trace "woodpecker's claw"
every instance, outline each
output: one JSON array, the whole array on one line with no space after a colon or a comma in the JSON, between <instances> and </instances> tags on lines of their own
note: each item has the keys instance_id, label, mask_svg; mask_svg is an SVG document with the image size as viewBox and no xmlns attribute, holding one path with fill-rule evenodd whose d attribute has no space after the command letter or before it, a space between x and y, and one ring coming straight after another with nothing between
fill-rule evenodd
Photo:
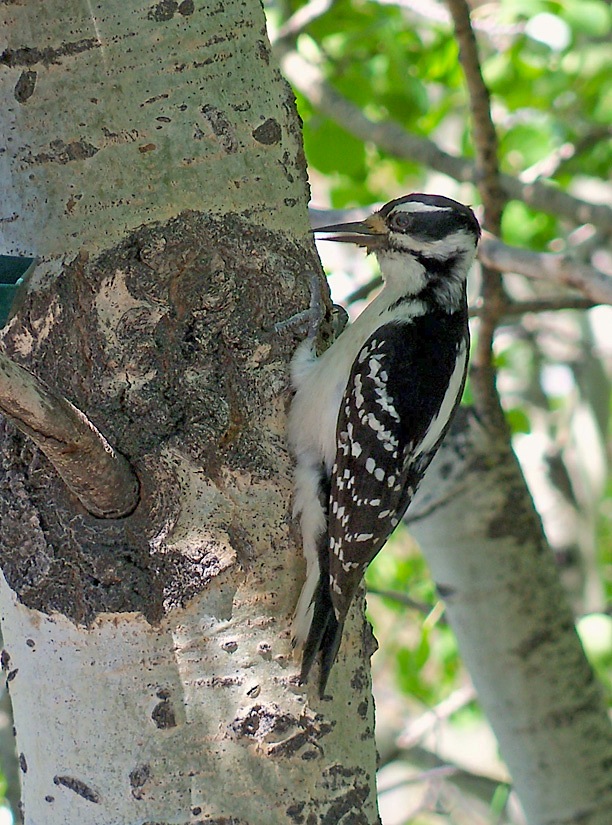
<instances>
[{"instance_id":1,"label":"woodpecker's claw","mask_svg":"<svg viewBox=\"0 0 612 825\"><path fill-rule=\"evenodd\" d=\"M275 332L281 332L287 329L304 327L308 323L308 338L313 339L317 337L320 325L325 315L325 309L321 293L321 287L319 275L314 270L308 270L304 272L309 277L310 291L310 305L308 309L297 313L285 320L276 323L273 328Z\"/></svg>"}]
</instances>

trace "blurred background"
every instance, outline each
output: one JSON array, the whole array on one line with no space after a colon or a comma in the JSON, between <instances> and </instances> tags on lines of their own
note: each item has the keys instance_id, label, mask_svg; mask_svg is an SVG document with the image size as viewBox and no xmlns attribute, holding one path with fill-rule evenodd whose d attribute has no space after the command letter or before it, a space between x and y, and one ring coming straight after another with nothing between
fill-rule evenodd
<instances>
[{"instance_id":1,"label":"blurred background","mask_svg":"<svg viewBox=\"0 0 612 825\"><path fill-rule=\"evenodd\" d=\"M307 3L268 0L265 7L276 55L295 90L309 168L314 223L356 217L394 197L416 190L443 194L479 208L467 94L451 18L444 3L433 0L315 0ZM503 0L470 4L484 78L491 94L501 171L511 179L513 196L503 212L501 239L505 244L534 252L561 253L581 271L612 275L612 220L598 205L612 205L612 7L606 0ZM505 277L506 291L517 304L497 328L494 345L499 391L517 452L573 608L586 653L612 698L612 482L610 472L610 383L612 379L612 308L558 282L510 272ZM378 722L380 812L384 825L518 825L523 822L493 737L481 711L418 547L402 526L367 572L368 612L381 647L372 660ZM358 250L321 242L320 249L334 299L356 315L378 284L375 263ZM0 703L0 757L5 775L0 825L10 825L19 794L7 696ZM0 257L0 324L5 323L18 283L31 261ZM474 336L478 337L480 281L477 266L469 290Z\"/></svg>"}]
</instances>

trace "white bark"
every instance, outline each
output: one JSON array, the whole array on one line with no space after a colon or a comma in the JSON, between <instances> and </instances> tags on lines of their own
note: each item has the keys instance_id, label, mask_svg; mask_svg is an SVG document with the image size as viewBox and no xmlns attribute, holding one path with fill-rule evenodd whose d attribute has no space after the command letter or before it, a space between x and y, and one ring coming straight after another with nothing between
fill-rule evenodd
<instances>
[{"instance_id":1,"label":"white bark","mask_svg":"<svg viewBox=\"0 0 612 825\"><path fill-rule=\"evenodd\" d=\"M149 4L108 0L99 5L79 0L46 0L44 6L34 3L3 3L0 31L0 65L4 77L0 89L0 132L5 142L0 158L0 241L4 254L50 257L105 248L124 236L125 231L152 220L166 220L185 208L218 213L247 211L251 220L273 230L307 232L304 208L297 208L305 183L290 169L296 142L297 122L285 88L271 62L264 18L258 1L241 4L163 0ZM214 191L209 186L212 165L218 182Z\"/></svg>"},{"instance_id":2,"label":"white bark","mask_svg":"<svg viewBox=\"0 0 612 825\"><path fill-rule=\"evenodd\" d=\"M54 0L44 4L3 4L0 116L7 139L0 175L8 184L0 225L5 251L44 257L2 338L5 352L82 410L138 472L142 503L126 518L97 520L79 506L35 447L0 418L0 556L4 578L0 594L5 650L22 770L26 825L141 825L146 822L264 825L376 823L373 711L366 660L370 641L361 618L350 622L330 685L333 701L318 702L315 687L297 686L298 664L290 657L289 624L305 568L290 520L291 466L284 440L288 361L296 341L269 333L274 322L309 304L305 271L318 265L306 218L307 187L297 119L290 91L269 59L262 9L258 2L161 2L146 6L127 0L99 4Z\"/></svg>"},{"instance_id":3,"label":"white bark","mask_svg":"<svg viewBox=\"0 0 612 825\"><path fill-rule=\"evenodd\" d=\"M612 807L610 780L612 737L600 687L586 661L574 627L574 622L514 455L504 441L487 433L473 416L462 411L431 467L409 514L409 528L419 542L446 605L447 616L457 636L462 655L494 731L530 825L607 825Z\"/></svg>"},{"instance_id":4,"label":"white bark","mask_svg":"<svg viewBox=\"0 0 612 825\"><path fill-rule=\"evenodd\" d=\"M12 641L3 658L13 701L27 823L101 825L153 822L295 823L321 809L317 800L324 786L332 810L352 809L356 798L363 801L363 813L356 809L354 822L375 821L375 813L367 799L375 765L360 762L361 781L343 789L346 748L363 753L362 723L350 703L334 721L305 702L304 691L287 685L295 670L287 655L288 644L269 619L244 623L232 608L232 589L220 580L205 597L196 597L185 610L177 610L155 627L136 614L107 614L99 617L88 629L80 628L59 614L45 614L21 606L2 578L1 587L3 633ZM246 584L239 598L251 598ZM334 735L333 725L343 728L341 736Z\"/></svg>"}]
</instances>

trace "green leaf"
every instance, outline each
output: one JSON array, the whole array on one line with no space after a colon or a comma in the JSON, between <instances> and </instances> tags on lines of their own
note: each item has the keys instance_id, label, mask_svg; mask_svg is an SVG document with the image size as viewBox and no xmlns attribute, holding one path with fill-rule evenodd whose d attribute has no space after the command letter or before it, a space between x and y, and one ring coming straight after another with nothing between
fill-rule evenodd
<instances>
[{"instance_id":1,"label":"green leaf","mask_svg":"<svg viewBox=\"0 0 612 825\"><path fill-rule=\"evenodd\" d=\"M516 407L507 411L506 412L506 418L510 427L512 434L521 433L531 433L531 426L530 421L525 411L520 408Z\"/></svg>"},{"instance_id":2,"label":"green leaf","mask_svg":"<svg viewBox=\"0 0 612 825\"><path fill-rule=\"evenodd\" d=\"M552 152L555 147L550 123L543 117L534 113L532 121L528 123L520 123L510 128L500 141L500 151L506 160L506 165L515 170L521 171L547 156Z\"/></svg>"},{"instance_id":3,"label":"green leaf","mask_svg":"<svg viewBox=\"0 0 612 825\"><path fill-rule=\"evenodd\" d=\"M361 178L365 177L365 151L363 142L356 138L331 120L318 118L311 118L304 133L305 150L310 164L324 174L330 174L338 170L338 158L342 158L342 172L347 175Z\"/></svg>"},{"instance_id":4,"label":"green leaf","mask_svg":"<svg viewBox=\"0 0 612 825\"><path fill-rule=\"evenodd\" d=\"M560 3L559 14L570 26L574 31L594 37L603 37L610 33L612 26L612 15L609 5L599 0L564 0Z\"/></svg>"},{"instance_id":5,"label":"green leaf","mask_svg":"<svg viewBox=\"0 0 612 825\"><path fill-rule=\"evenodd\" d=\"M522 202L512 201L506 206L502 219L502 237L506 243L526 248L531 248L535 250L544 250L557 234L555 220L552 216L533 210Z\"/></svg>"}]
</instances>

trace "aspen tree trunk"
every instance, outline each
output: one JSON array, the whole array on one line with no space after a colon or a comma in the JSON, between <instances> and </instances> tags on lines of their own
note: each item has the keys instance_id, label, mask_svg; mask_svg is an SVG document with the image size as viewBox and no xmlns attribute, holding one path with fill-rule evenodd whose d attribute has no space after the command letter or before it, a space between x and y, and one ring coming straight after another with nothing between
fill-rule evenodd
<instances>
[{"instance_id":1,"label":"aspen tree trunk","mask_svg":"<svg viewBox=\"0 0 612 825\"><path fill-rule=\"evenodd\" d=\"M609 825L612 809L612 732L601 689L582 651L571 612L515 457L506 440L484 428L471 411L461 408L409 511L407 526L421 545L433 577L446 604L446 611L483 707L495 733L529 825Z\"/></svg>"},{"instance_id":2,"label":"aspen tree trunk","mask_svg":"<svg viewBox=\"0 0 612 825\"><path fill-rule=\"evenodd\" d=\"M0 224L2 252L37 257L39 262L0 341L0 352L45 382L32 381L28 424L17 401L0 397L0 607L5 648L2 659L13 702L22 784L23 817L27 825L132 825L156 822L257 825L376 824L373 718L364 624L353 622L329 688L334 700L319 702L314 688L299 687L287 629L305 568L290 517L291 465L284 439L288 359L297 340L269 332L274 322L309 304L305 270L319 267L305 216L308 194L299 127L291 93L271 60L262 10L258 2L105 0L101 5L71 0L2 4L0 15L0 117L2 125ZM93 513L87 495L123 500L122 487L112 485L116 457L137 480L137 504ZM111 456L109 482L92 456L89 478L78 472L68 481L57 455L83 469L82 421L96 453ZM77 428L66 446L54 432L59 406ZM16 370L1 368L1 378L10 385Z\"/></svg>"}]
</instances>

